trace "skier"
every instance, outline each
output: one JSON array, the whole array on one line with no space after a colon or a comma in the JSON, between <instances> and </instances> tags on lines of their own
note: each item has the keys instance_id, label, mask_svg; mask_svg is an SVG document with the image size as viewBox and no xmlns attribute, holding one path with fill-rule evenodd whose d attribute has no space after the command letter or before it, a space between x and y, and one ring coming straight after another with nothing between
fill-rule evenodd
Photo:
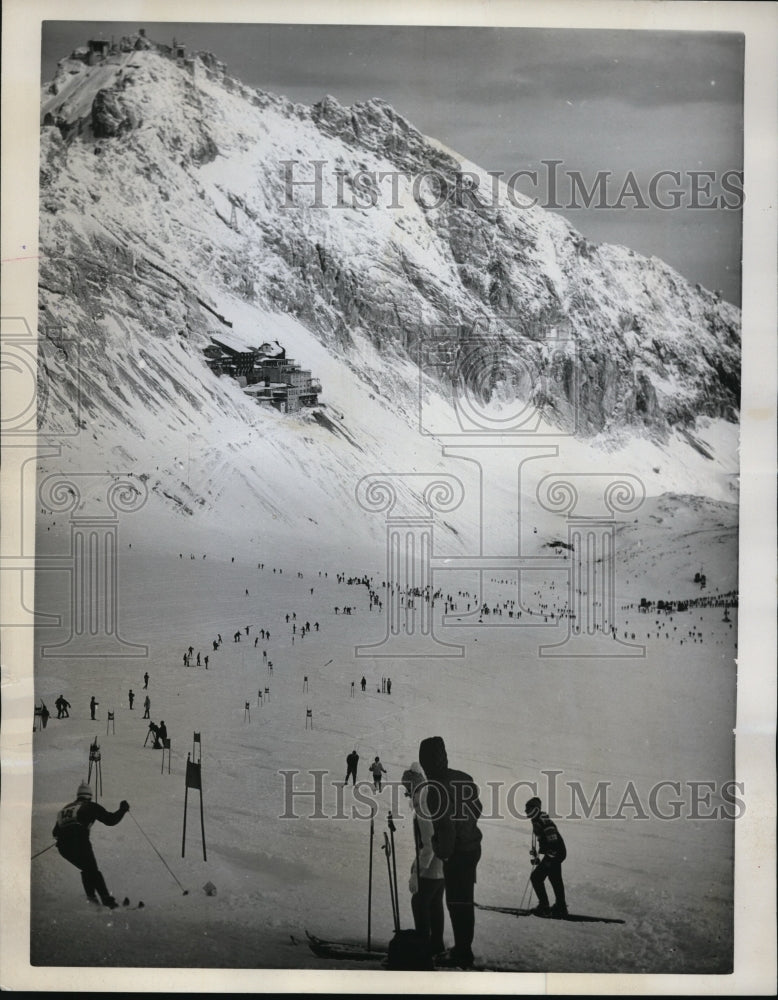
<instances>
[{"instance_id":1,"label":"skier","mask_svg":"<svg viewBox=\"0 0 778 1000\"><path fill-rule=\"evenodd\" d=\"M131 688L130 690L129 688L128 697L129 705L129 709L132 710L133 708L134 697L135 697L134 693Z\"/></svg>"},{"instance_id":2,"label":"skier","mask_svg":"<svg viewBox=\"0 0 778 1000\"><path fill-rule=\"evenodd\" d=\"M444 887L443 862L434 855L432 845L434 827L428 810L427 799L428 790L425 777L418 762L413 762L401 777L407 795L411 800L414 813L413 826L416 856L412 865L409 885L415 928L427 941L431 957L445 952L443 937L444 919L443 903Z\"/></svg>"},{"instance_id":3,"label":"skier","mask_svg":"<svg viewBox=\"0 0 778 1000\"><path fill-rule=\"evenodd\" d=\"M206 671L208 668L209 656L205 654L204 659L204 664Z\"/></svg>"},{"instance_id":4,"label":"skier","mask_svg":"<svg viewBox=\"0 0 778 1000\"><path fill-rule=\"evenodd\" d=\"M454 946L437 963L443 966L469 968L474 960L472 949L475 919L474 906L474 888L477 866L480 859L482 834L477 825L482 809L477 786L469 774L449 768L445 744L440 736L423 739L419 747L419 761L429 781L427 799L429 814L433 819L434 832L432 843L434 854L443 861L446 902L454 936Z\"/></svg>"},{"instance_id":5,"label":"skier","mask_svg":"<svg viewBox=\"0 0 778 1000\"><path fill-rule=\"evenodd\" d=\"M168 738L166 726L164 720L161 721L158 727L158 737L160 742L160 746L163 746L162 741Z\"/></svg>"},{"instance_id":6,"label":"skier","mask_svg":"<svg viewBox=\"0 0 778 1000\"><path fill-rule=\"evenodd\" d=\"M99 703L96 699L94 695L90 698L90 709L91 719L95 721L95 709Z\"/></svg>"},{"instance_id":7,"label":"skier","mask_svg":"<svg viewBox=\"0 0 778 1000\"><path fill-rule=\"evenodd\" d=\"M144 672L144 689L148 689L149 676L148 672Z\"/></svg>"},{"instance_id":8,"label":"skier","mask_svg":"<svg viewBox=\"0 0 778 1000\"><path fill-rule=\"evenodd\" d=\"M356 785L357 773L357 767L359 759L359 756L355 748L346 758L347 768L346 776L344 782L344 788L347 783L350 775L352 778L352 785Z\"/></svg>"},{"instance_id":9,"label":"skier","mask_svg":"<svg viewBox=\"0 0 778 1000\"><path fill-rule=\"evenodd\" d=\"M82 783L78 788L76 800L64 806L59 812L52 832L59 854L81 871L82 883L88 899L96 904L98 894L103 905L112 909L119 905L108 890L103 876L98 868L90 840L90 829L95 820L109 826L117 825L129 809L129 804L123 799L117 811L110 814L102 805L92 802L92 790L88 784Z\"/></svg>"},{"instance_id":10,"label":"skier","mask_svg":"<svg viewBox=\"0 0 778 1000\"><path fill-rule=\"evenodd\" d=\"M60 696L55 703L58 710L58 714L57 718L69 718L69 713L70 703L65 699L63 695Z\"/></svg>"},{"instance_id":11,"label":"skier","mask_svg":"<svg viewBox=\"0 0 778 1000\"><path fill-rule=\"evenodd\" d=\"M382 788L382 780L381 775L387 773L378 756L376 756L370 768L373 777L374 791L381 792Z\"/></svg>"},{"instance_id":12,"label":"skier","mask_svg":"<svg viewBox=\"0 0 778 1000\"><path fill-rule=\"evenodd\" d=\"M366 689L366 678L363 676L360 683L362 692L364 693Z\"/></svg>"},{"instance_id":13,"label":"skier","mask_svg":"<svg viewBox=\"0 0 778 1000\"><path fill-rule=\"evenodd\" d=\"M146 719L150 718L150 697L147 695L144 700L144 713L143 718Z\"/></svg>"},{"instance_id":14,"label":"skier","mask_svg":"<svg viewBox=\"0 0 778 1000\"><path fill-rule=\"evenodd\" d=\"M387 678L386 687L386 693L391 696L391 679Z\"/></svg>"},{"instance_id":15,"label":"skier","mask_svg":"<svg viewBox=\"0 0 778 1000\"><path fill-rule=\"evenodd\" d=\"M530 879L539 901L533 911L537 916L563 919L568 915L561 866L566 857L566 847L564 841L555 824L543 810L540 798L533 797L525 804L525 813L532 823L533 835L533 846L531 850L533 871ZM544 883L547 877L554 891L555 897L554 907L550 907ZM542 859L538 859L538 854L543 855Z\"/></svg>"}]
</instances>

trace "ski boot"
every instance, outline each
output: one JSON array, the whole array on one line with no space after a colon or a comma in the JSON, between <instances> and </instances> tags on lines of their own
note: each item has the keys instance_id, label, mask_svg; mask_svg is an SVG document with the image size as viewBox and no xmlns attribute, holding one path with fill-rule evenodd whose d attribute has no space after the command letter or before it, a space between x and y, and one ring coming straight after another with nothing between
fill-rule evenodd
<instances>
[{"instance_id":1,"label":"ski boot","mask_svg":"<svg viewBox=\"0 0 778 1000\"><path fill-rule=\"evenodd\" d=\"M543 918L550 918L552 915L552 908L547 904L539 904L530 911L535 916Z\"/></svg>"},{"instance_id":2,"label":"ski boot","mask_svg":"<svg viewBox=\"0 0 778 1000\"><path fill-rule=\"evenodd\" d=\"M468 969L472 967L474 963L472 952L468 955L464 955L460 953L454 948L435 956L434 961L434 967L437 969Z\"/></svg>"},{"instance_id":3,"label":"ski boot","mask_svg":"<svg viewBox=\"0 0 778 1000\"><path fill-rule=\"evenodd\" d=\"M556 902L551 909L551 917L554 919L566 919L568 916L568 910L565 903Z\"/></svg>"}]
</instances>

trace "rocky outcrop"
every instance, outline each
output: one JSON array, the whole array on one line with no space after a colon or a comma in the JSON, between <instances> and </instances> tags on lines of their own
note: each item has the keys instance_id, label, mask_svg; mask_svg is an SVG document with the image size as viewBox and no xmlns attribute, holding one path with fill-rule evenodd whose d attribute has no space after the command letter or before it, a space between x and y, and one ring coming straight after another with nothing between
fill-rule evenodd
<instances>
[{"instance_id":1,"label":"rocky outcrop","mask_svg":"<svg viewBox=\"0 0 778 1000\"><path fill-rule=\"evenodd\" d=\"M42 206L54 217L63 203L83 211L100 201L100 228L110 224L117 238L146 252L151 241L157 263L179 255L182 273L196 274L213 289L295 315L331 349L365 372L353 344L365 336L387 364L416 365L430 336L442 330L451 342L470 341L470 364L464 375L449 364L433 366L426 373L448 392L456 378L465 378L474 393L507 399L513 390L531 398L551 422L575 425L581 434L648 432L660 438L675 426L690 428L701 415L736 420L739 406L740 311L704 289L693 287L667 265L619 246L597 245L572 229L565 220L539 208L517 205L489 188L487 175L465 169L456 156L423 135L386 103L375 99L346 108L330 96L309 109L227 79L224 64L208 53L195 56L196 75L152 50L129 53L113 77L92 82L82 67L61 103L51 99L51 121L71 136L66 152L53 142L41 143ZM284 212L281 163L292 161L309 172L326 148L326 209L296 203ZM387 183L375 205L332 207L335 167L344 172L347 203L353 190L348 181L360 171L397 170L402 176L396 205ZM93 147L79 138L90 101L92 130L98 139L128 134L120 163L110 142ZM142 238L132 234L141 205L145 221ZM206 169L218 155L225 158L224 173ZM416 180L433 174L426 197ZM104 291L89 287L84 294L99 301ZM231 224L231 207L237 207L237 226ZM57 169L66 154L69 171Z\"/></svg>"},{"instance_id":2,"label":"rocky outcrop","mask_svg":"<svg viewBox=\"0 0 778 1000\"><path fill-rule=\"evenodd\" d=\"M140 123L140 116L132 105L121 95L112 89L104 89L97 92L92 105L91 116L92 130L96 138L108 138L117 136L137 128Z\"/></svg>"}]
</instances>

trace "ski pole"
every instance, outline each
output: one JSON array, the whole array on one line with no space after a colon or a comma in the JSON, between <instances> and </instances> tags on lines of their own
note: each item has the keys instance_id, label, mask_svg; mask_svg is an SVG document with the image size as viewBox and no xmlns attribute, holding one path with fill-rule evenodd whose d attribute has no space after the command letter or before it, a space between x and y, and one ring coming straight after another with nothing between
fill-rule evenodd
<instances>
[{"instance_id":1,"label":"ski pole","mask_svg":"<svg viewBox=\"0 0 778 1000\"><path fill-rule=\"evenodd\" d=\"M525 907L525 898L527 894L530 884L531 877L532 872L528 877L527 882L519 904L519 908L522 909Z\"/></svg>"},{"instance_id":2,"label":"ski pole","mask_svg":"<svg viewBox=\"0 0 778 1000\"><path fill-rule=\"evenodd\" d=\"M397 918L397 923L396 930L400 931L399 901L399 897L397 881L396 857L394 839L395 826L393 821L391 810L388 815L388 825L390 832L392 855L393 878L395 903Z\"/></svg>"},{"instance_id":3,"label":"ski pole","mask_svg":"<svg viewBox=\"0 0 778 1000\"><path fill-rule=\"evenodd\" d=\"M142 834L149 843L175 881L183 891L183 895L187 895L189 891L185 889L170 868L160 853L140 825L131 812L129 814Z\"/></svg>"},{"instance_id":4,"label":"ski pole","mask_svg":"<svg viewBox=\"0 0 778 1000\"><path fill-rule=\"evenodd\" d=\"M372 883L373 861L374 823L374 819L376 807L371 814L370 825L369 850L369 872L368 895L368 910L367 933L367 950L371 951L371 920L372 898Z\"/></svg>"},{"instance_id":5,"label":"ski pole","mask_svg":"<svg viewBox=\"0 0 778 1000\"><path fill-rule=\"evenodd\" d=\"M395 933L399 929L394 895L391 867L390 852L390 847L388 834L384 831L384 844L383 848L386 854L386 859L389 882L391 905L392 903L392 914Z\"/></svg>"},{"instance_id":6,"label":"ski pole","mask_svg":"<svg viewBox=\"0 0 778 1000\"><path fill-rule=\"evenodd\" d=\"M32 855L31 860L36 858L47 851L56 846L56 841L47 847L36 853Z\"/></svg>"}]
</instances>

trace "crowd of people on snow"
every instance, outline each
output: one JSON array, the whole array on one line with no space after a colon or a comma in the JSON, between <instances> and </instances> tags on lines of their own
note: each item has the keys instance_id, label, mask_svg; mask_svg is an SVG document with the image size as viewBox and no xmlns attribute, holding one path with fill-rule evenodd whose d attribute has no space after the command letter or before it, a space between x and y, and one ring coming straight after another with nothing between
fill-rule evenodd
<instances>
[{"instance_id":1,"label":"crowd of people on snow","mask_svg":"<svg viewBox=\"0 0 778 1000\"><path fill-rule=\"evenodd\" d=\"M409 882L415 930L425 955L435 967L471 968L475 962L472 949L475 925L474 885L481 852L482 834L478 824L482 811L478 787L470 774L450 767L443 738L435 736L420 741L417 758L402 773L401 782L412 808L414 853ZM59 854L79 870L87 898L109 907L117 906L97 865L88 834L95 821L115 826L130 808L125 800L113 814L94 802L89 784L80 784L75 799L59 811L53 833ZM538 900L532 911L536 916L563 919L568 915L562 869L567 853L563 837L535 795L525 804L525 814L532 824L531 883ZM482 618L488 615L522 616L522 607L513 600L487 602L467 590L444 594L440 589L378 585L368 576L337 574L337 584L366 588L369 610L381 611L386 600L411 608L419 601L432 605L442 601L445 613L471 612ZM535 607L528 613L541 615L545 621L569 617L571 609L561 594L557 602L553 581L550 595L534 591ZM151 699L145 694L143 719L149 719L146 741L156 750L165 746L169 736L164 720L157 724L150 719ZM689 607L738 607L735 592L686 602ZM377 754L368 766L375 795L381 794L388 772ZM296 610L283 615L292 640L311 632L311 622L298 623ZM347 756L344 784L357 785L359 756L356 746ZM209 658L189 645L183 655L184 666L209 667ZM58 719L70 718L71 705L61 693L55 702ZM255 626L254 647L271 639L270 629ZM449 916L454 945L446 950L444 904ZM392 679L383 676L376 692L391 695ZM251 624L232 633L235 644L251 634ZM93 693L89 701L90 719L95 720L99 703ZM355 605L336 605L334 614L352 615ZM694 625L685 638L702 642L702 633ZM212 641L213 653L219 650L223 640L219 633ZM358 684L365 695L368 681L364 674ZM42 725L48 720L48 710L41 702ZM548 898L546 881L555 893L553 905ZM148 691L150 676L143 673L143 690ZM132 711L135 695L131 687L127 696ZM263 648L263 658L272 674L272 664ZM512 584L510 580L492 579L493 584ZM657 620L657 638L662 633ZM318 620L312 626L319 633Z\"/></svg>"}]
</instances>

